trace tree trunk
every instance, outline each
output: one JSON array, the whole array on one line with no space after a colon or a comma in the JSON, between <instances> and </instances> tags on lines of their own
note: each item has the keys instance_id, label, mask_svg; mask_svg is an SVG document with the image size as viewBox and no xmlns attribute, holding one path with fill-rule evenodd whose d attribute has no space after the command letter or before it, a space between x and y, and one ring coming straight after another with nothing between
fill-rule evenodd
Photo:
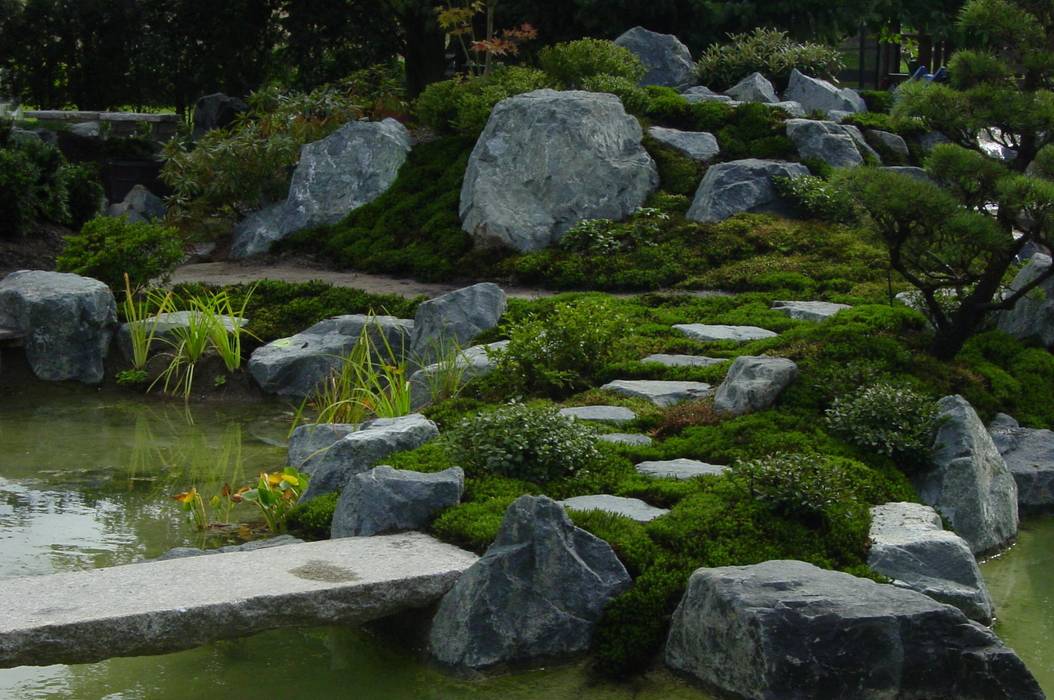
<instances>
[{"instance_id":1,"label":"tree trunk","mask_svg":"<svg viewBox=\"0 0 1054 700\"><path fill-rule=\"evenodd\" d=\"M408 96L413 98L420 94L428 84L441 80L445 77L446 64L445 51L445 36L430 13L412 12L400 17L405 43L404 53Z\"/></svg>"}]
</instances>

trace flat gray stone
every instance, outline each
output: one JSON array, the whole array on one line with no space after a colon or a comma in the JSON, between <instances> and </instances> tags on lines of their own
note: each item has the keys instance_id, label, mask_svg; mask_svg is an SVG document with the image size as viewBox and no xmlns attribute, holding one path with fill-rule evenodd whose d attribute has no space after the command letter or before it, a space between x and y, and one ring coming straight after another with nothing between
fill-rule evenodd
<instances>
[{"instance_id":1,"label":"flat gray stone","mask_svg":"<svg viewBox=\"0 0 1054 700\"><path fill-rule=\"evenodd\" d=\"M646 363L654 363L663 365L669 367L707 367L716 365L730 361L724 358L714 358L702 356L670 354L652 354L642 359L641 362Z\"/></svg>"},{"instance_id":2,"label":"flat gray stone","mask_svg":"<svg viewBox=\"0 0 1054 700\"><path fill-rule=\"evenodd\" d=\"M851 308L849 305L818 301L775 301L771 308L784 314L793 319L805 321L823 321L843 310Z\"/></svg>"},{"instance_id":3,"label":"flat gray stone","mask_svg":"<svg viewBox=\"0 0 1054 700\"><path fill-rule=\"evenodd\" d=\"M970 618L987 625L992 621L994 606L974 556L966 542L956 534L944 530L939 514L930 507L920 503L889 503L871 508L870 548L867 563L876 572L892 579L895 584L910 588L940 601L956 606Z\"/></svg>"},{"instance_id":4,"label":"flat gray stone","mask_svg":"<svg viewBox=\"0 0 1054 700\"><path fill-rule=\"evenodd\" d=\"M0 617L0 667L88 663L119 656L140 656L196 647L213 640L242 637L278 628L331 625L355 625L435 603L478 558L473 554L416 532L391 536L332 540L229 553L5 580L0 592L6 614Z\"/></svg>"},{"instance_id":5,"label":"flat gray stone","mask_svg":"<svg viewBox=\"0 0 1054 700\"><path fill-rule=\"evenodd\" d=\"M771 82L759 72L755 72L740 80L737 84L725 91L725 94L737 101L744 102L773 104L781 102Z\"/></svg>"},{"instance_id":6,"label":"flat gray stone","mask_svg":"<svg viewBox=\"0 0 1054 700\"><path fill-rule=\"evenodd\" d=\"M574 419L613 424L622 424L634 421L637 417L633 411L625 407L613 406L587 406L564 408L559 411L560 415Z\"/></svg>"},{"instance_id":7,"label":"flat gray stone","mask_svg":"<svg viewBox=\"0 0 1054 700\"><path fill-rule=\"evenodd\" d=\"M654 126L649 128L648 132L650 136L660 143L674 149L691 159L702 162L708 162L716 157L720 152L719 144L713 134L706 132L692 132Z\"/></svg>"},{"instance_id":8,"label":"flat gray stone","mask_svg":"<svg viewBox=\"0 0 1054 700\"><path fill-rule=\"evenodd\" d=\"M728 96L717 93L704 86L695 86L685 90L681 95L688 103L718 102L726 104L730 106L735 106L741 103Z\"/></svg>"},{"instance_id":9,"label":"flat gray stone","mask_svg":"<svg viewBox=\"0 0 1054 700\"><path fill-rule=\"evenodd\" d=\"M653 442L653 438L643 434L619 433L611 433L598 436L598 440L603 442L628 446L650 446Z\"/></svg>"},{"instance_id":10,"label":"flat gray stone","mask_svg":"<svg viewBox=\"0 0 1054 700\"><path fill-rule=\"evenodd\" d=\"M1046 511L1054 508L1054 430L1022 428L1013 418L999 413L988 428L994 443L1005 461L1017 485L1019 508L1025 511Z\"/></svg>"},{"instance_id":11,"label":"flat gray stone","mask_svg":"<svg viewBox=\"0 0 1054 700\"><path fill-rule=\"evenodd\" d=\"M669 478L684 480L705 476L719 476L729 471L729 466L715 465L695 460L680 458L679 459L658 461L647 461L637 464L635 468L638 473L648 476L662 478Z\"/></svg>"},{"instance_id":12,"label":"flat gray stone","mask_svg":"<svg viewBox=\"0 0 1054 700\"><path fill-rule=\"evenodd\" d=\"M775 403L779 396L798 376L798 367L794 362L785 358L769 357L739 356L733 363L715 395L714 404L715 411L738 416L771 408Z\"/></svg>"},{"instance_id":13,"label":"flat gray stone","mask_svg":"<svg viewBox=\"0 0 1054 700\"><path fill-rule=\"evenodd\" d=\"M585 511L601 511L623 516L642 523L649 522L668 513L668 509L654 507L639 499L621 497L605 494L579 496L559 501L560 504L570 509Z\"/></svg>"},{"instance_id":14,"label":"flat gray stone","mask_svg":"<svg viewBox=\"0 0 1054 700\"><path fill-rule=\"evenodd\" d=\"M833 110L848 112L867 112L866 104L859 94L849 88L838 88L827 81L807 76L793 68L789 78L788 87L783 96L784 100L791 100L799 102L807 112L817 111L827 113Z\"/></svg>"},{"instance_id":15,"label":"flat gray stone","mask_svg":"<svg viewBox=\"0 0 1054 700\"><path fill-rule=\"evenodd\" d=\"M713 223L722 221L738 213L772 213L791 218L794 214L794 209L780 197L773 183L773 177L799 177L811 174L807 167L799 163L753 159L746 159L716 164L709 167L696 192L693 202L686 215L688 219L704 223Z\"/></svg>"},{"instance_id":16,"label":"flat gray stone","mask_svg":"<svg viewBox=\"0 0 1054 700\"><path fill-rule=\"evenodd\" d=\"M148 561L162 561L189 557L252 551L268 548L303 543L301 539L288 535L279 535L274 537L259 540L255 540L236 545L228 545L212 549L206 549L191 547L175 547L160 556Z\"/></svg>"},{"instance_id":17,"label":"flat gray stone","mask_svg":"<svg viewBox=\"0 0 1054 700\"><path fill-rule=\"evenodd\" d=\"M710 384L688 381L638 380L616 380L602 386L602 390L610 391L624 396L647 399L656 405L662 407L669 407L685 401L701 399L710 396L713 392L713 388Z\"/></svg>"},{"instance_id":18,"label":"flat gray stone","mask_svg":"<svg viewBox=\"0 0 1054 700\"><path fill-rule=\"evenodd\" d=\"M695 67L689 48L674 35L658 33L636 26L616 38L615 43L635 54L648 70L639 83L644 86L653 85L677 88L690 84L694 76Z\"/></svg>"},{"instance_id":19,"label":"flat gray stone","mask_svg":"<svg viewBox=\"0 0 1054 700\"><path fill-rule=\"evenodd\" d=\"M779 335L772 331L753 326L742 326L699 324L679 324L672 327L693 340L704 342L729 341L744 342L772 338Z\"/></svg>"},{"instance_id":20,"label":"flat gray stone","mask_svg":"<svg viewBox=\"0 0 1054 700\"><path fill-rule=\"evenodd\" d=\"M395 469L388 466L378 466L368 471L352 476L341 492L331 525L331 538L371 536L389 532L422 529L440 512L459 503L464 489L464 473L458 466L434 474Z\"/></svg>"}]
</instances>

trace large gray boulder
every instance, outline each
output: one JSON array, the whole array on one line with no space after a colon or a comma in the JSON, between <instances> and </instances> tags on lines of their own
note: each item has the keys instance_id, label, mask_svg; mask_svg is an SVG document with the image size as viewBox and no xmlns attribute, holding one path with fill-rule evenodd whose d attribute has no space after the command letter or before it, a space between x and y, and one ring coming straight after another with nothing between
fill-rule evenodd
<instances>
[{"instance_id":1,"label":"large gray boulder","mask_svg":"<svg viewBox=\"0 0 1054 700\"><path fill-rule=\"evenodd\" d=\"M916 503L889 503L871 508L870 548L867 562L874 571L893 580L894 584L912 589L960 609L970 618L984 624L991 624L994 606L974 556L966 542L956 534L944 530L939 514L931 507Z\"/></svg>"},{"instance_id":2,"label":"large gray boulder","mask_svg":"<svg viewBox=\"0 0 1054 700\"><path fill-rule=\"evenodd\" d=\"M274 243L296 231L310 227L335 224L357 208L372 201L388 190L411 150L411 137L406 128L393 118L379 122L355 121L347 124L325 138L302 146L299 163L294 171L287 200L279 206L266 209L243 222L236 228L231 250L231 257L240 258L267 252Z\"/></svg>"},{"instance_id":3,"label":"large gray boulder","mask_svg":"<svg viewBox=\"0 0 1054 700\"><path fill-rule=\"evenodd\" d=\"M74 380L90 384L98 384L104 379L104 364L117 320L115 299L108 286L97 280L73 274L34 270L12 272L0 281L0 327L23 333L26 358L35 375L41 380L52 381Z\"/></svg>"},{"instance_id":4,"label":"large gray boulder","mask_svg":"<svg viewBox=\"0 0 1054 700\"><path fill-rule=\"evenodd\" d=\"M740 356L734 361L721 385L717 389L714 401L714 408L717 412L738 415L764 410L772 407L784 389L788 387L798 375L798 366L792 361L785 358L757 356Z\"/></svg>"},{"instance_id":5,"label":"large gray boulder","mask_svg":"<svg viewBox=\"0 0 1054 700\"><path fill-rule=\"evenodd\" d=\"M1026 511L1044 511L1054 508L1054 430L1022 428L1012 417L1001 414L989 426L989 431L997 448L1004 459L1017 485L1019 509Z\"/></svg>"},{"instance_id":6,"label":"large gray boulder","mask_svg":"<svg viewBox=\"0 0 1054 700\"><path fill-rule=\"evenodd\" d=\"M327 447L313 453L303 462L300 468L310 475L309 485L301 499L306 500L326 493L343 490L354 475L367 471L395 452L415 449L438 435L437 425L420 414L412 414L398 418L376 419L365 423L357 430L349 433Z\"/></svg>"},{"instance_id":7,"label":"large gray boulder","mask_svg":"<svg viewBox=\"0 0 1054 700\"><path fill-rule=\"evenodd\" d=\"M910 152L907 144L904 138L897 134L890 132L874 129L868 129L867 136L880 146L904 160L910 158Z\"/></svg>"},{"instance_id":8,"label":"large gray boulder","mask_svg":"<svg viewBox=\"0 0 1054 700\"><path fill-rule=\"evenodd\" d=\"M721 153L716 137L707 132L690 132L656 126L651 126L648 131L649 136L664 145L669 147L694 160L707 163Z\"/></svg>"},{"instance_id":9,"label":"large gray boulder","mask_svg":"<svg viewBox=\"0 0 1054 700\"><path fill-rule=\"evenodd\" d=\"M939 427L935 441L932 467L916 475L915 483L922 501L932 506L946 518L957 534L963 537L975 554L990 552L1004 547L1016 536L1019 521L1017 488L1013 477L985 427L971 405L962 396L945 396L939 403Z\"/></svg>"},{"instance_id":10,"label":"large gray boulder","mask_svg":"<svg viewBox=\"0 0 1054 700\"><path fill-rule=\"evenodd\" d=\"M144 186L136 183L121 202L109 205L105 214L110 217L123 217L132 223L160 220L165 219L166 209L163 201Z\"/></svg>"},{"instance_id":11,"label":"large gray boulder","mask_svg":"<svg viewBox=\"0 0 1054 700\"><path fill-rule=\"evenodd\" d=\"M740 102L747 102L771 104L779 104L780 100L772 83L759 72L755 72L740 80L737 84L725 91L725 94Z\"/></svg>"},{"instance_id":12,"label":"large gray boulder","mask_svg":"<svg viewBox=\"0 0 1054 700\"><path fill-rule=\"evenodd\" d=\"M394 469L389 466L378 466L368 471L352 476L341 492L331 525L331 538L371 536L388 532L422 529L441 511L459 503L464 489L464 473L458 466L434 474Z\"/></svg>"},{"instance_id":13,"label":"large gray boulder","mask_svg":"<svg viewBox=\"0 0 1054 700\"><path fill-rule=\"evenodd\" d=\"M484 331L496 327L507 306L507 299L503 289L492 283L481 283L453 291L422 303L415 314L410 356L415 363L421 366L427 365L442 357L452 346L463 347Z\"/></svg>"},{"instance_id":14,"label":"large gray boulder","mask_svg":"<svg viewBox=\"0 0 1054 700\"><path fill-rule=\"evenodd\" d=\"M784 100L790 100L798 102L809 112L816 111L824 113L832 111L855 112L866 112L867 108L863 98L853 90L848 88L838 88L827 81L806 76L794 68L790 75L787 89L783 96Z\"/></svg>"},{"instance_id":15,"label":"large gray boulder","mask_svg":"<svg viewBox=\"0 0 1054 700\"><path fill-rule=\"evenodd\" d=\"M460 215L463 228L482 246L503 246L521 252L537 251L557 242L575 223L587 219L623 219L638 209L659 185L658 169L641 144L642 130L637 120L627 114L618 98L610 94L570 91L539 90L502 100L495 108L470 157L460 197Z\"/></svg>"},{"instance_id":16,"label":"large gray boulder","mask_svg":"<svg viewBox=\"0 0 1054 700\"><path fill-rule=\"evenodd\" d=\"M640 82L641 85L653 85L677 88L688 85L693 81L695 69L690 50L674 35L657 33L638 26L625 32L614 40L616 44L634 53L645 66L647 72Z\"/></svg>"},{"instance_id":17,"label":"large gray boulder","mask_svg":"<svg viewBox=\"0 0 1054 700\"><path fill-rule=\"evenodd\" d=\"M479 561L467 570L442 600L433 622L429 644L431 653L441 664L460 669L479 669L559 659L588 650L596 624L607 601L629 587L632 581L608 543L573 525L562 506L547 497L522 496L508 508L496 540Z\"/></svg>"},{"instance_id":18,"label":"large gray boulder","mask_svg":"<svg viewBox=\"0 0 1054 700\"><path fill-rule=\"evenodd\" d=\"M151 352L170 350L178 342L177 335L181 330L189 328L192 323L201 323L201 312L194 310L179 311L162 313L141 321L122 323L117 334L117 344L123 356L130 361L134 358L131 336L133 327L142 327L148 336L153 331L153 341L151 345ZM236 328L242 328L248 323L248 319L233 316L219 315L217 319L230 333Z\"/></svg>"},{"instance_id":19,"label":"large gray boulder","mask_svg":"<svg viewBox=\"0 0 1054 700\"><path fill-rule=\"evenodd\" d=\"M458 353L455 357L425 366L413 373L410 378L411 398L411 406L415 411L433 401L433 392L443 390L456 391L471 381L490 374L497 366L500 355L508 346L508 340L494 343L470 347ZM442 386L442 383L456 381L458 386Z\"/></svg>"},{"instance_id":20,"label":"large gray boulder","mask_svg":"<svg viewBox=\"0 0 1054 700\"><path fill-rule=\"evenodd\" d=\"M718 222L742 212L759 212L780 214L788 217L794 215L794 209L780 198L772 182L775 177L797 177L809 175L808 167L798 163L753 159L746 159L712 165L707 171L697 190L686 218L706 223Z\"/></svg>"},{"instance_id":21,"label":"large gray boulder","mask_svg":"<svg viewBox=\"0 0 1054 700\"><path fill-rule=\"evenodd\" d=\"M959 700L1038 700L1045 697L1027 667L987 628L966 618L961 611L919 593L838 572L822 570L805 562L776 560L749 566L698 569L689 579L687 591L675 613L665 651L666 665L730 696L763 700L810 700L816 698L851 698L863 700L894 698L955 698Z\"/></svg>"},{"instance_id":22,"label":"large gray boulder","mask_svg":"<svg viewBox=\"0 0 1054 700\"><path fill-rule=\"evenodd\" d=\"M1054 277L1051 277L1033 292L1018 300L1012 310L1001 312L998 316L998 326L1000 330L1019 339L1040 341L1045 347L1054 347ZM1051 270L1052 258L1048 255L1038 253L1033 255L1029 262L1017 275L1010 286L1015 292Z\"/></svg>"},{"instance_id":23,"label":"large gray boulder","mask_svg":"<svg viewBox=\"0 0 1054 700\"><path fill-rule=\"evenodd\" d=\"M196 141L209 131L230 126L237 118L241 114L248 111L249 107L243 100L220 93L213 93L202 97L196 102L193 113L193 137Z\"/></svg>"},{"instance_id":24,"label":"large gray boulder","mask_svg":"<svg viewBox=\"0 0 1054 700\"><path fill-rule=\"evenodd\" d=\"M790 119L785 122L786 135L794 144L799 154L803 159L810 158L822 160L830 166L842 168L857 167L864 164L864 159L853 137L843 126L830 121L820 121L805 119Z\"/></svg>"},{"instance_id":25,"label":"large gray boulder","mask_svg":"<svg viewBox=\"0 0 1054 700\"><path fill-rule=\"evenodd\" d=\"M354 348L364 329L369 328L375 347L387 343L395 354L395 358L380 357L381 360L402 359L410 345L414 322L389 316L347 315L325 320L289 338L278 339L255 350L250 357L248 364L249 372L258 385L267 393L298 398L306 397L324 380L340 367L344 357Z\"/></svg>"}]
</instances>

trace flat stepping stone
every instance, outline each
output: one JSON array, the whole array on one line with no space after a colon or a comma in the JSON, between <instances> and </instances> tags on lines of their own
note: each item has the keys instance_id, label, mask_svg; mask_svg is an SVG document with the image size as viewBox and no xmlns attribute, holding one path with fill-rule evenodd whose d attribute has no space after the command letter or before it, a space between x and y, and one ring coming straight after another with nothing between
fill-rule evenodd
<instances>
[{"instance_id":1,"label":"flat stepping stone","mask_svg":"<svg viewBox=\"0 0 1054 700\"><path fill-rule=\"evenodd\" d=\"M795 320L812 321L823 321L843 310L851 308L849 305L818 301L775 301L771 308L782 313Z\"/></svg>"},{"instance_id":2,"label":"flat stepping stone","mask_svg":"<svg viewBox=\"0 0 1054 700\"><path fill-rule=\"evenodd\" d=\"M622 497L605 494L579 496L560 501L561 504L568 508L581 511L601 511L627 517L638 522L646 523L668 513L668 509L654 507L639 499Z\"/></svg>"},{"instance_id":3,"label":"flat stepping stone","mask_svg":"<svg viewBox=\"0 0 1054 700\"><path fill-rule=\"evenodd\" d=\"M642 363L654 363L663 365L669 367L709 367L729 361L726 359L691 355L669 354L653 354L643 358Z\"/></svg>"},{"instance_id":4,"label":"flat stepping stone","mask_svg":"<svg viewBox=\"0 0 1054 700\"><path fill-rule=\"evenodd\" d=\"M680 480L686 480L703 476L720 476L729 471L729 466L715 465L695 460L681 458L672 460L658 461L645 461L636 465L636 469L641 475L663 478L672 478Z\"/></svg>"},{"instance_id":5,"label":"flat stepping stone","mask_svg":"<svg viewBox=\"0 0 1054 700\"><path fill-rule=\"evenodd\" d=\"M594 405L588 406L564 408L559 411L560 415L573 419L615 424L622 424L634 421L637 417L636 413L626 407Z\"/></svg>"},{"instance_id":6,"label":"flat stepping stone","mask_svg":"<svg viewBox=\"0 0 1054 700\"><path fill-rule=\"evenodd\" d=\"M614 433L602 435L598 438L600 441L614 444L632 446L648 446L652 444L653 439L647 435L641 434Z\"/></svg>"},{"instance_id":7,"label":"flat stepping stone","mask_svg":"<svg viewBox=\"0 0 1054 700\"><path fill-rule=\"evenodd\" d=\"M615 380L601 387L602 390L610 391L624 396L647 399L656 405L662 407L669 407L685 401L705 398L713 393L713 387L709 384L699 382L683 381L643 380Z\"/></svg>"},{"instance_id":8,"label":"flat stepping stone","mask_svg":"<svg viewBox=\"0 0 1054 700\"><path fill-rule=\"evenodd\" d=\"M677 324L673 328L694 340L705 342L720 341L729 341L744 342L771 338L779 336L775 332L755 326L742 326L699 324Z\"/></svg>"}]
</instances>

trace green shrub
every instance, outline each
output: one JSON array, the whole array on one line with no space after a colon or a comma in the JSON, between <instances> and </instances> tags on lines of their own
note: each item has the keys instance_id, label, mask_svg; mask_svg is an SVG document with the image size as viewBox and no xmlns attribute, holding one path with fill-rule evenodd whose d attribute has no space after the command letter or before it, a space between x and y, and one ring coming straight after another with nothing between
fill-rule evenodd
<instances>
[{"instance_id":1,"label":"green shrub","mask_svg":"<svg viewBox=\"0 0 1054 700\"><path fill-rule=\"evenodd\" d=\"M625 79L636 83L645 75L646 69L640 60L633 52L610 41L588 38L549 46L541 50L538 59L541 69L560 85L566 88L577 88L582 86L584 80L593 76L606 75Z\"/></svg>"},{"instance_id":2,"label":"green shrub","mask_svg":"<svg viewBox=\"0 0 1054 700\"><path fill-rule=\"evenodd\" d=\"M104 198L104 190L98 179L97 171L91 166L86 164L69 164L62 169L61 175L65 183L68 198L69 224L73 229L78 230L86 223L97 216L100 212L102 202Z\"/></svg>"},{"instance_id":3,"label":"green shrub","mask_svg":"<svg viewBox=\"0 0 1054 700\"><path fill-rule=\"evenodd\" d=\"M705 164L695 160L668 146L663 145L650 136L645 136L643 144L655 162L660 176L661 187L667 193L691 196L695 194L706 168Z\"/></svg>"},{"instance_id":4,"label":"green shrub","mask_svg":"<svg viewBox=\"0 0 1054 700\"><path fill-rule=\"evenodd\" d=\"M864 100L867 107L868 113L879 114L887 114L891 111L895 97L893 92L886 90L863 90L858 93Z\"/></svg>"},{"instance_id":5,"label":"green shrub","mask_svg":"<svg viewBox=\"0 0 1054 700\"><path fill-rule=\"evenodd\" d=\"M288 528L299 535L313 539L328 539L330 535L332 520L339 498L339 493L328 493L299 503L291 509L286 521Z\"/></svg>"},{"instance_id":6,"label":"green shrub","mask_svg":"<svg viewBox=\"0 0 1054 700\"><path fill-rule=\"evenodd\" d=\"M538 407L515 403L465 419L449 437L454 461L463 466L467 474L476 475L490 474L539 483L543 483L583 471L600 458L595 444L597 435L592 429L563 416L553 407Z\"/></svg>"},{"instance_id":7,"label":"green shrub","mask_svg":"<svg viewBox=\"0 0 1054 700\"><path fill-rule=\"evenodd\" d=\"M625 222L620 223L605 219L582 220L566 232L559 244L562 249L580 253L609 254L636 249L642 247L655 244L662 231L663 227L670 219L670 215L657 209L644 207L638 210Z\"/></svg>"},{"instance_id":8,"label":"green shrub","mask_svg":"<svg viewBox=\"0 0 1054 700\"><path fill-rule=\"evenodd\" d=\"M882 382L863 388L850 395L838 398L826 412L826 421L831 430L849 442L891 457L903 468L910 471L928 464L936 429L937 407L933 398L905 386Z\"/></svg>"},{"instance_id":9,"label":"green shrub","mask_svg":"<svg viewBox=\"0 0 1054 700\"><path fill-rule=\"evenodd\" d=\"M805 176L801 177L778 177L773 179L773 183L781 197L787 200L804 216L839 223L853 223L856 219L856 213L853 201L843 190L816 176Z\"/></svg>"},{"instance_id":10,"label":"green shrub","mask_svg":"<svg viewBox=\"0 0 1054 700\"><path fill-rule=\"evenodd\" d=\"M490 74L468 78L457 78L429 85L416 100L414 109L418 120L442 134L460 134L467 137L476 137L482 132L495 105L508 97L552 86L552 80L544 73L535 69L519 66L498 66Z\"/></svg>"},{"instance_id":11,"label":"green shrub","mask_svg":"<svg viewBox=\"0 0 1054 700\"><path fill-rule=\"evenodd\" d=\"M0 236L12 237L24 234L37 218L40 206L36 198L35 185L40 173L27 156L19 149L0 148Z\"/></svg>"},{"instance_id":12,"label":"green shrub","mask_svg":"<svg viewBox=\"0 0 1054 700\"><path fill-rule=\"evenodd\" d=\"M842 463L816 454L800 453L777 453L766 457L737 463L733 469L733 478L747 489L751 497L766 503L774 510L785 515L807 517L821 514L833 506L855 496L850 490L850 479Z\"/></svg>"},{"instance_id":13,"label":"green shrub","mask_svg":"<svg viewBox=\"0 0 1054 700\"><path fill-rule=\"evenodd\" d=\"M102 188L92 169L88 166L69 164L58 149L37 139L7 139L0 143L0 237L12 237L26 234L35 224L45 221L79 228L85 220L97 214L102 196Z\"/></svg>"},{"instance_id":14,"label":"green shrub","mask_svg":"<svg viewBox=\"0 0 1054 700\"><path fill-rule=\"evenodd\" d=\"M797 69L801 72L812 77L834 79L842 67L841 55L836 48L809 42L800 43L790 38L786 32L774 29L758 28L749 33L730 34L728 43L712 45L704 51L697 64L697 72L700 82L715 90L727 89L753 72L760 72L775 83L778 90L785 86L792 70Z\"/></svg>"},{"instance_id":15,"label":"green shrub","mask_svg":"<svg viewBox=\"0 0 1054 700\"><path fill-rule=\"evenodd\" d=\"M62 271L89 276L104 282L114 289L119 289L123 284L123 275L127 273L135 285L139 285L167 275L182 259L184 254L181 236L177 230L158 224L142 222L133 223L124 218L100 217L86 223L80 233L66 238L66 246L57 259L57 268Z\"/></svg>"},{"instance_id":16,"label":"green shrub","mask_svg":"<svg viewBox=\"0 0 1054 700\"><path fill-rule=\"evenodd\" d=\"M727 125L717 131L716 136L720 146L722 160L734 160L748 158L795 160L797 156L797 151L790 139L785 135L784 118L779 110L774 110L764 104L748 103L737 106Z\"/></svg>"},{"instance_id":17,"label":"green shrub","mask_svg":"<svg viewBox=\"0 0 1054 700\"><path fill-rule=\"evenodd\" d=\"M619 98L628 113L642 117L648 113L651 102L649 94L645 88L640 87L636 81L623 77L606 74L601 74L588 77L582 80L581 87L585 91L614 94Z\"/></svg>"}]
</instances>

